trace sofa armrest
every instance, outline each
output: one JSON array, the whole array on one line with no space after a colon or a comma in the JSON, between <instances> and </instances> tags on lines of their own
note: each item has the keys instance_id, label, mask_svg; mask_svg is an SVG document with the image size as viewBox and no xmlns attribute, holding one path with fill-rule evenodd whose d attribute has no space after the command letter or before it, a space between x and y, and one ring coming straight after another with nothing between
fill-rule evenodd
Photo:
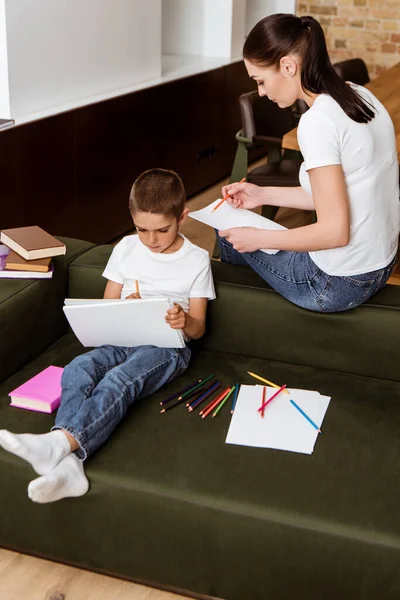
<instances>
[{"instance_id":1,"label":"sofa armrest","mask_svg":"<svg viewBox=\"0 0 400 600\"><path fill-rule=\"evenodd\" d=\"M62 310L63 302L67 292L68 274L68 266L77 256L93 247L91 243L84 241L59 237L66 244L67 252L64 256L54 257L54 277L48 280L18 279L2 279L0 289L0 382L4 380L43 351L68 330L67 323Z\"/></svg>"}]
</instances>

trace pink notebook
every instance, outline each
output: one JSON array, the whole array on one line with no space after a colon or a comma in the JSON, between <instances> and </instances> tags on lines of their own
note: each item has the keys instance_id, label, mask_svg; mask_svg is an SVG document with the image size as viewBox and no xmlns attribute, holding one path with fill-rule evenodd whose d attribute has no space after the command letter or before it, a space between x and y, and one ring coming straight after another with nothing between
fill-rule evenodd
<instances>
[{"instance_id":1,"label":"pink notebook","mask_svg":"<svg viewBox=\"0 0 400 600\"><path fill-rule=\"evenodd\" d=\"M11 401L10 405L12 406L40 412L50 413L57 409L60 403L61 393L61 379L63 368L54 366L50 366L30 379L10 393Z\"/></svg>"}]
</instances>

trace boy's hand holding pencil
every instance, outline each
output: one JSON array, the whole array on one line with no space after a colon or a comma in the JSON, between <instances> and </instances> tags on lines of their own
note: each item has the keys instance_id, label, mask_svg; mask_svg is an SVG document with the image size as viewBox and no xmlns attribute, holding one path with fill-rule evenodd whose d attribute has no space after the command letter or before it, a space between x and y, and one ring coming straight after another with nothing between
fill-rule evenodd
<instances>
[{"instance_id":1,"label":"boy's hand holding pencil","mask_svg":"<svg viewBox=\"0 0 400 600\"><path fill-rule=\"evenodd\" d=\"M135 280L135 293L133 293L126 297L126 299L141 299L140 293L139 284L138 280Z\"/></svg>"}]
</instances>

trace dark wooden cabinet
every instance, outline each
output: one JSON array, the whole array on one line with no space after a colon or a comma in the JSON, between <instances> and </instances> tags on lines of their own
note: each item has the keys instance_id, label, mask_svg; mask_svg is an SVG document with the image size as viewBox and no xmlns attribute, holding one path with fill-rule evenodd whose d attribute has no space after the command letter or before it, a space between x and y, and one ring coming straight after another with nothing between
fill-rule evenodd
<instances>
[{"instance_id":1,"label":"dark wooden cabinet","mask_svg":"<svg viewBox=\"0 0 400 600\"><path fill-rule=\"evenodd\" d=\"M128 196L133 181L143 170L154 167L170 168L178 172L183 180L189 197L229 174L236 149L235 134L240 127L238 95L254 88L254 84L248 77L242 61L225 67L116 98L0 132L0 181L2 202L0 229L37 224L54 234L82 238L101 244L125 233L132 226L128 208Z\"/></svg>"}]
</instances>

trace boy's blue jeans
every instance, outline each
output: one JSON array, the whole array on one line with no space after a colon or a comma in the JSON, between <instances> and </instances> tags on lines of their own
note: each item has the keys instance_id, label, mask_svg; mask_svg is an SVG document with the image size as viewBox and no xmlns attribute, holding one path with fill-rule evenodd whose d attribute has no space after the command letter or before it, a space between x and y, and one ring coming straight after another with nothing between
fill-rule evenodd
<instances>
[{"instance_id":1,"label":"boy's blue jeans","mask_svg":"<svg viewBox=\"0 0 400 600\"><path fill-rule=\"evenodd\" d=\"M246 253L240 253L233 248L232 244L225 239L218 236L221 260L228 263L240 265L248 265L257 273L272 287L284 297L293 303L303 308L318 312L336 312L351 309L363 303L384 286L388 279L395 263L395 259L386 267L372 272L351 276L335 276L329 275L320 269L312 260L307 252L297 252L281 251L274 255L267 254L259 250L254 252Z\"/></svg>"},{"instance_id":2,"label":"boy's blue jeans","mask_svg":"<svg viewBox=\"0 0 400 600\"><path fill-rule=\"evenodd\" d=\"M62 390L61 403L57 413L54 429L65 429L79 442L80 448L76 453L78 457L84 460L101 446L109 437L125 415L129 407L139 398L147 397L186 370L190 359L191 352L189 348L161 348L154 346L122 347L106 345L79 356L65 367L61 383Z\"/></svg>"}]
</instances>

